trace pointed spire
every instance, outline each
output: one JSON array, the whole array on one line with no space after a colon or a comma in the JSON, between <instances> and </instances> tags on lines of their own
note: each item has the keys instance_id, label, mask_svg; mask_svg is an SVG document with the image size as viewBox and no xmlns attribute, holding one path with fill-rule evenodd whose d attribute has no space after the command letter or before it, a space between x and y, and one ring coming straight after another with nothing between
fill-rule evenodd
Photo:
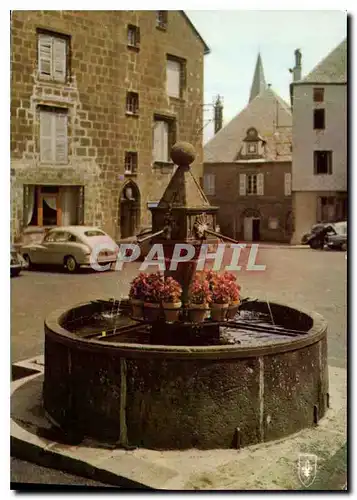
<instances>
[{"instance_id":1,"label":"pointed spire","mask_svg":"<svg viewBox=\"0 0 357 500\"><path fill-rule=\"evenodd\" d=\"M249 101L250 102L258 95L266 89L266 84L262 62L260 53L259 51L258 55L252 84L251 89Z\"/></svg>"}]
</instances>

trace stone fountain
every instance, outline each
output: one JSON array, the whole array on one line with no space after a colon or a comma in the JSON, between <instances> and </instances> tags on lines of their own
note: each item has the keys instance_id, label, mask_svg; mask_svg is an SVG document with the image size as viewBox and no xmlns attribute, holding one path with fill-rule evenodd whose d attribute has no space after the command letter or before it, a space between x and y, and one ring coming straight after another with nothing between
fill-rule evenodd
<instances>
[{"instance_id":1,"label":"stone fountain","mask_svg":"<svg viewBox=\"0 0 357 500\"><path fill-rule=\"evenodd\" d=\"M215 448L236 448L280 438L317 424L328 408L327 327L325 320L316 313L298 310L286 305L257 300L244 300L236 318L223 324L204 323L199 336L190 335L197 327L184 321L173 325L137 321L130 317L130 302L112 299L80 304L68 310L55 311L45 321L45 374L43 390L43 404L48 416L55 425L76 437L77 442L86 437L118 447L143 447L156 449ZM153 221L153 243L163 243L167 270L172 262L175 243L191 243L196 251L190 262L179 263L177 268L169 272L182 284L184 308L187 301L189 288L202 244L216 243L218 238L233 241L215 232L217 207L211 207L188 165L195 159L192 145L180 143L173 147L172 158L178 167L157 207L152 209Z\"/></svg>"}]
</instances>

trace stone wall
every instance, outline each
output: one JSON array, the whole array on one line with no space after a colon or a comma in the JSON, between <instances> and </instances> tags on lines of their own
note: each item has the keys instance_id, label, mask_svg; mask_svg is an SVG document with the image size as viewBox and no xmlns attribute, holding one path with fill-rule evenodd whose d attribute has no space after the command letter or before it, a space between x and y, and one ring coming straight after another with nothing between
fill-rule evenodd
<instances>
[{"instance_id":1,"label":"stone wall","mask_svg":"<svg viewBox=\"0 0 357 500\"><path fill-rule=\"evenodd\" d=\"M11 21L11 161L12 237L20 231L23 218L23 184L84 185L85 223L98 225L115 237L120 238L120 194L126 182L131 178L139 187L141 208L140 225L150 224L151 217L146 207L147 201L156 201L160 198L172 174L172 167L154 167L152 160L152 131L154 114L176 119L176 139L192 142L197 150L197 158L193 168L197 176L202 176L202 132L203 60L204 46L181 11L169 11L167 31L156 29L156 11L13 11ZM68 165L41 165L39 157L39 105L54 106L68 110L69 124ZM44 29L70 37L69 73L65 84L40 80L38 73L37 29ZM166 54L186 59L186 87L182 99L171 99L166 96ZM126 91L138 91L140 107L138 116L126 116ZM138 151L138 167L136 175L124 175L125 151ZM127 24L140 26L140 50L134 50L127 46Z\"/></svg>"},{"instance_id":2,"label":"stone wall","mask_svg":"<svg viewBox=\"0 0 357 500\"><path fill-rule=\"evenodd\" d=\"M219 207L217 219L222 233L239 240L244 240L244 217L256 216L260 218L260 237L261 241L282 242L290 242L293 229L292 202L292 195L285 196L285 173L291 173L291 162L243 163L204 163L204 174L215 173L215 195L207 195L211 204ZM257 174L264 173L264 195L250 195L240 196L240 174ZM278 228L270 228L270 219L278 219Z\"/></svg>"}]
</instances>

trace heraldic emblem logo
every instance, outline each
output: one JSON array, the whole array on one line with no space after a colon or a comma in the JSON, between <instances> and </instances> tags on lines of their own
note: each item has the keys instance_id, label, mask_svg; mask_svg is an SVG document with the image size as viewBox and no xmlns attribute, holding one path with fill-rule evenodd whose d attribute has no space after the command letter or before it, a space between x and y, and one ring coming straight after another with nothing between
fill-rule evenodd
<instances>
[{"instance_id":1,"label":"heraldic emblem logo","mask_svg":"<svg viewBox=\"0 0 357 500\"><path fill-rule=\"evenodd\" d=\"M299 478L302 484L306 487L311 485L315 479L317 470L317 456L313 454L300 454L298 464L298 472Z\"/></svg>"}]
</instances>

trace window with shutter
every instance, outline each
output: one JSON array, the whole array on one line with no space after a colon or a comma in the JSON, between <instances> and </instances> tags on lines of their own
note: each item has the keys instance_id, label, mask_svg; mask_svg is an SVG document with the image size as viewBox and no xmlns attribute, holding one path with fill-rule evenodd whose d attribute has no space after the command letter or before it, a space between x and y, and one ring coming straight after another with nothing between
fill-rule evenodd
<instances>
[{"instance_id":1,"label":"window with shutter","mask_svg":"<svg viewBox=\"0 0 357 500\"><path fill-rule=\"evenodd\" d=\"M259 173L257 176L257 194L259 195L263 195L264 193L264 175L263 173Z\"/></svg>"},{"instance_id":2,"label":"window with shutter","mask_svg":"<svg viewBox=\"0 0 357 500\"><path fill-rule=\"evenodd\" d=\"M40 114L40 161L44 163L48 163L53 161L53 134L54 136L53 127L54 124L53 119L53 114L45 111L41 111Z\"/></svg>"},{"instance_id":3,"label":"window with shutter","mask_svg":"<svg viewBox=\"0 0 357 500\"><path fill-rule=\"evenodd\" d=\"M285 184L284 188L285 196L290 196L291 194L291 173L285 173Z\"/></svg>"},{"instance_id":4,"label":"window with shutter","mask_svg":"<svg viewBox=\"0 0 357 500\"><path fill-rule=\"evenodd\" d=\"M68 41L66 38L59 36L39 33L38 38L38 67L40 76L52 79L61 82L65 82L67 70L67 53Z\"/></svg>"},{"instance_id":5,"label":"window with shutter","mask_svg":"<svg viewBox=\"0 0 357 500\"><path fill-rule=\"evenodd\" d=\"M181 92L180 93L181 73L181 64L179 61L168 59L167 62L167 78L166 85L167 95L171 97L180 98Z\"/></svg>"},{"instance_id":6,"label":"window with shutter","mask_svg":"<svg viewBox=\"0 0 357 500\"><path fill-rule=\"evenodd\" d=\"M64 113L41 110L40 113L40 161L43 163L58 163L60 164L67 163L68 147L67 120L67 115Z\"/></svg>"},{"instance_id":7,"label":"window with shutter","mask_svg":"<svg viewBox=\"0 0 357 500\"><path fill-rule=\"evenodd\" d=\"M215 193L215 175L213 174L205 174L203 179L204 183L204 192L208 195L214 195Z\"/></svg>"},{"instance_id":8,"label":"window with shutter","mask_svg":"<svg viewBox=\"0 0 357 500\"><path fill-rule=\"evenodd\" d=\"M153 150L153 158L154 162L169 162L169 124L162 120L156 120L154 123L154 132L153 143L154 141Z\"/></svg>"},{"instance_id":9,"label":"window with shutter","mask_svg":"<svg viewBox=\"0 0 357 500\"><path fill-rule=\"evenodd\" d=\"M52 37L44 35L40 35L38 41L38 51L39 71L41 75L51 76L52 70Z\"/></svg>"},{"instance_id":10,"label":"window with shutter","mask_svg":"<svg viewBox=\"0 0 357 500\"><path fill-rule=\"evenodd\" d=\"M55 117L55 163L67 163L67 145L68 141L67 130L67 115L58 113L54 113Z\"/></svg>"},{"instance_id":11,"label":"window with shutter","mask_svg":"<svg viewBox=\"0 0 357 500\"><path fill-rule=\"evenodd\" d=\"M246 194L246 174L240 174L240 185L239 192L240 196L245 196Z\"/></svg>"},{"instance_id":12,"label":"window with shutter","mask_svg":"<svg viewBox=\"0 0 357 500\"><path fill-rule=\"evenodd\" d=\"M66 77L66 48L67 44L65 40L60 38L53 38L53 78L58 81L64 82Z\"/></svg>"}]
</instances>

